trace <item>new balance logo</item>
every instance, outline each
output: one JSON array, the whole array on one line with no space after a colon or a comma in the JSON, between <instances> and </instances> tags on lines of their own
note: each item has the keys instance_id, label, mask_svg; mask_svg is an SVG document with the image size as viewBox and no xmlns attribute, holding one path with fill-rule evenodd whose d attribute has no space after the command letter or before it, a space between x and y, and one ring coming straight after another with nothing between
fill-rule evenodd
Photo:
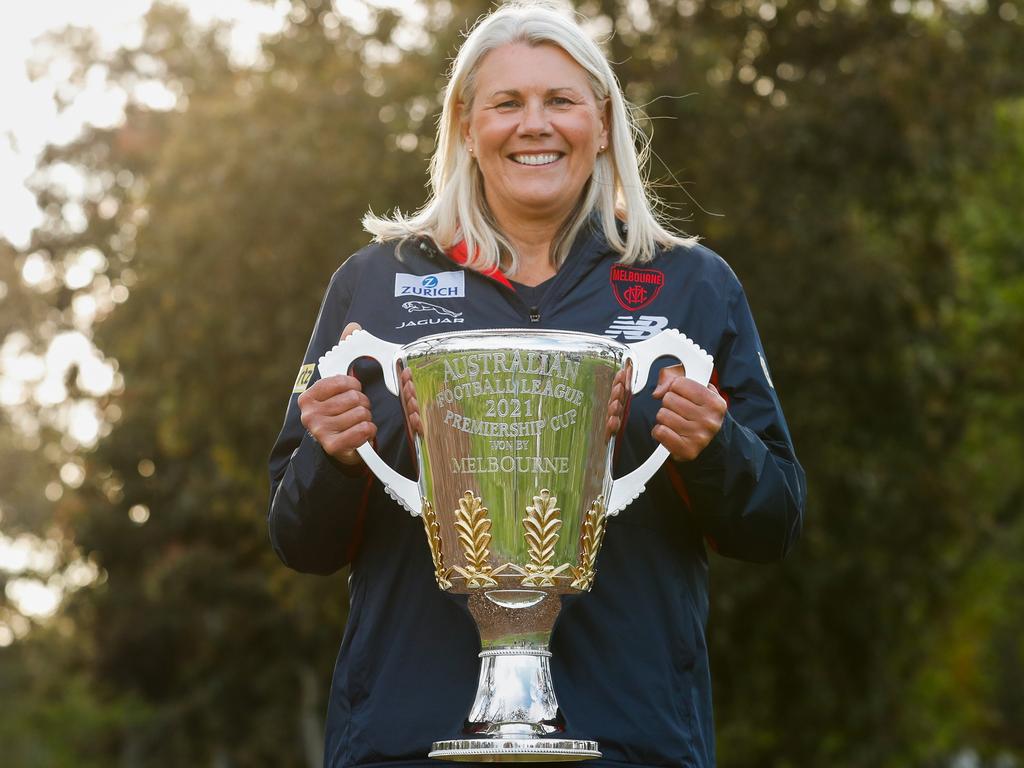
<instances>
[{"instance_id":1,"label":"new balance logo","mask_svg":"<svg viewBox=\"0 0 1024 768\"><path fill-rule=\"evenodd\" d=\"M642 315L634 319L631 315L617 317L603 334L614 338L621 337L627 341L647 340L668 327L668 318L661 316Z\"/></svg>"}]
</instances>

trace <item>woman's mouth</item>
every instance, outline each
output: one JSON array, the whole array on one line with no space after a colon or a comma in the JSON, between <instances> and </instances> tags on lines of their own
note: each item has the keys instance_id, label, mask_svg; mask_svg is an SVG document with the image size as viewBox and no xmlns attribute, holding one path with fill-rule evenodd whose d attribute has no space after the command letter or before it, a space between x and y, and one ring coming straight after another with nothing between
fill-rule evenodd
<instances>
[{"instance_id":1,"label":"woman's mouth","mask_svg":"<svg viewBox=\"0 0 1024 768\"><path fill-rule=\"evenodd\" d=\"M509 157L515 162L522 165L535 166L547 165L555 162L562 156L561 153L552 152L550 153L523 153L513 154Z\"/></svg>"}]
</instances>

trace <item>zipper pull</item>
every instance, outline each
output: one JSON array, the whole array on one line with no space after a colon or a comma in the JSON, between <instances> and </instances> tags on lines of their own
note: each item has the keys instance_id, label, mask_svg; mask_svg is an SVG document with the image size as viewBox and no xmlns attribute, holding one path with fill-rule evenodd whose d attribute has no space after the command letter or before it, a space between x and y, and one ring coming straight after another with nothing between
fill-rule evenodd
<instances>
[{"instance_id":1,"label":"zipper pull","mask_svg":"<svg viewBox=\"0 0 1024 768\"><path fill-rule=\"evenodd\" d=\"M538 307L530 307L530 319L531 323L537 323L540 321L541 317Z\"/></svg>"}]
</instances>

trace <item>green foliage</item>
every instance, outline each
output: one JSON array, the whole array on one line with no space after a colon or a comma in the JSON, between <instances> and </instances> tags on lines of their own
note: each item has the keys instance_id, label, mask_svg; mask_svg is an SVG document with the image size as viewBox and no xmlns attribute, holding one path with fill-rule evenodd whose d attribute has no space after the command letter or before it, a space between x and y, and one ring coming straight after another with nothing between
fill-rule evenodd
<instances>
[{"instance_id":1,"label":"green foliage","mask_svg":"<svg viewBox=\"0 0 1024 768\"><path fill-rule=\"evenodd\" d=\"M655 178L670 209L727 259L747 286L811 488L804 542L785 564L764 569L715 559L711 634L720 766L944 766L962 749L1023 760L1024 604L1022 485L1024 399L1020 398L1024 244L1018 222L1024 206L1024 27L998 4L977 13L959 5L902 13L879 2L590 2L578 5L596 26L617 31L607 45L627 92L652 117ZM51 507L31 492L52 469L13 436L0 436L5 531L58 531L103 569L99 583L70 597L57 620L0 652L1 696L20 705L0 711L0 743L15 745L16 765L316 765L324 697L344 618L343 579L298 577L278 564L265 538L265 462L327 278L366 239L357 222L366 210L413 209L421 203L443 72L465 26L488 2L432 2L420 42L402 50L402 23L383 11L365 36L328 15L327 4L295 1L289 25L252 68L235 67L214 34L198 34L179 11L155 6L142 45L109 61L112 77L129 87L157 72L180 100L170 113L131 106L124 124L47 152L44 166L70 162L100 180L83 233L61 226L62 190L41 186L39 198L50 218L30 246L58 267L85 245L104 252L108 285L129 287L131 298L96 325L95 342L118 365L124 386L100 403L116 420L112 434L86 455L87 482ZM0 304L0 321L40 344L70 320L71 290L21 291L5 256L0 277L12 290ZM95 53L81 36L74 41L84 66ZM128 515L139 504L150 513L141 526Z\"/></svg>"},{"instance_id":2,"label":"green foliage","mask_svg":"<svg viewBox=\"0 0 1024 768\"><path fill-rule=\"evenodd\" d=\"M945 234L952 246L958 275L949 357L958 361L961 387L967 392L960 415L961 438L946 462L947 471L959 475L960 483L954 498L966 519L965 538L946 554L959 576L953 596L928 648L933 668L951 672L945 677L928 668L920 670L920 683L933 695L921 698L957 715L944 735L951 740L966 733L979 745L997 744L1021 752L1024 748L1020 725L1024 720L1024 701L1019 684L1024 668L1024 571L1019 554L1024 543L1024 481L1014 469L1024 465L1024 406L1018 392L1024 364L1018 349L1024 326L1024 239L1019 228L1019 211L1024 210L1024 99L1002 102L995 108L991 154L980 172L963 172L957 182L961 193L957 214L944 223Z\"/></svg>"},{"instance_id":3,"label":"green foliage","mask_svg":"<svg viewBox=\"0 0 1024 768\"><path fill-rule=\"evenodd\" d=\"M139 699L112 691L95 683L81 663L81 650L73 640L58 631L36 629L26 639L0 651L0 698L5 704L0 721L0 740L4 745L4 764L24 768L47 768L70 765L86 768L105 768L122 749L122 734L132 729L145 717L146 705Z\"/></svg>"}]
</instances>

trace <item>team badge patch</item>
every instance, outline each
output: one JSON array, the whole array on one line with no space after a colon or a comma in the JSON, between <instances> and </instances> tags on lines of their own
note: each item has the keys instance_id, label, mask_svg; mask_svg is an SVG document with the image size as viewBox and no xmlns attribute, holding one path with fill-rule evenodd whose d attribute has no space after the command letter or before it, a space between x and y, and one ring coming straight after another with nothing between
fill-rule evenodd
<instances>
[{"instance_id":1,"label":"team badge patch","mask_svg":"<svg viewBox=\"0 0 1024 768\"><path fill-rule=\"evenodd\" d=\"M610 274L610 281L614 295L621 307L629 311L635 311L645 308L651 304L659 293L665 282L664 273L660 270L652 268L643 268L613 265Z\"/></svg>"},{"instance_id":2,"label":"team badge patch","mask_svg":"<svg viewBox=\"0 0 1024 768\"><path fill-rule=\"evenodd\" d=\"M302 393L307 387L317 364L312 363L301 366L295 381L293 388L293 393Z\"/></svg>"}]
</instances>

